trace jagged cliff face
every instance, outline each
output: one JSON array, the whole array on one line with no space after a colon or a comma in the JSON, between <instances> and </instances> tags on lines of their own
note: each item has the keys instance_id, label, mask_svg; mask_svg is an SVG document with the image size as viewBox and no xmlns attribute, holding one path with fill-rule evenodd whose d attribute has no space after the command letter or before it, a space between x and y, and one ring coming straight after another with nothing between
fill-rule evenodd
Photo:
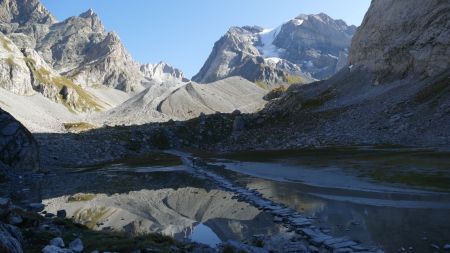
<instances>
[{"instance_id":1,"label":"jagged cliff face","mask_svg":"<svg viewBox=\"0 0 450 253\"><path fill-rule=\"evenodd\" d=\"M353 39L350 55L350 64L366 69L377 74L377 82L382 82L388 79L404 78L410 75L420 75L424 77L434 76L450 67L450 1L432 0L425 1L415 0L378 0L373 1L361 27Z\"/></svg>"},{"instance_id":2,"label":"jagged cliff face","mask_svg":"<svg viewBox=\"0 0 450 253\"><path fill-rule=\"evenodd\" d=\"M168 63L161 62L157 64L145 64L140 67L140 70L144 76L147 82L151 84L161 84L165 82L186 82L189 80L184 77L184 73L180 70L169 65Z\"/></svg>"},{"instance_id":3,"label":"jagged cliff face","mask_svg":"<svg viewBox=\"0 0 450 253\"><path fill-rule=\"evenodd\" d=\"M0 87L17 95L30 96L39 93L51 101L65 105L68 110L75 112L82 112L102 110L102 102L95 98L71 80L60 75L49 66L46 62L35 50L28 48L23 48L19 49L10 39L2 34L0 34Z\"/></svg>"},{"instance_id":4,"label":"jagged cliff face","mask_svg":"<svg viewBox=\"0 0 450 253\"><path fill-rule=\"evenodd\" d=\"M57 21L45 8L40 2L39 0L0 0L0 21L4 23L11 23L12 28L16 26L16 28L22 26L38 24L51 24Z\"/></svg>"},{"instance_id":5,"label":"jagged cliff face","mask_svg":"<svg viewBox=\"0 0 450 253\"><path fill-rule=\"evenodd\" d=\"M32 95L34 92L32 85L30 72L28 68L25 60L19 48L7 37L0 33L0 87L5 89L15 94L20 95Z\"/></svg>"},{"instance_id":6,"label":"jagged cliff face","mask_svg":"<svg viewBox=\"0 0 450 253\"><path fill-rule=\"evenodd\" d=\"M334 20L324 14L317 15L302 15L272 30L265 30L259 27L233 27L215 44L212 52L204 66L192 80L199 82L206 83L231 76L241 76L251 81L259 81L271 86L278 83L306 83L318 79L324 79L329 77L347 64L348 48L356 27L346 25L342 20Z\"/></svg>"},{"instance_id":7,"label":"jagged cliff face","mask_svg":"<svg viewBox=\"0 0 450 253\"><path fill-rule=\"evenodd\" d=\"M98 16L91 10L89 10L77 17L72 17L62 22L50 26L48 34L43 38L37 42L37 49L43 56L46 61L52 64L55 70L68 77L85 86L96 86L103 85L121 90L127 92L139 89L142 76L139 70L139 66L131 57L122 44L117 34L110 32L106 32Z\"/></svg>"},{"instance_id":8,"label":"jagged cliff face","mask_svg":"<svg viewBox=\"0 0 450 253\"><path fill-rule=\"evenodd\" d=\"M129 92L141 89L141 83L143 77L139 70L139 66L132 58L122 44L116 33L106 32L99 18L92 10L58 23L55 19L38 0L23 0L13 1L5 0L0 3L0 30L6 35L20 48L30 48L36 50L44 59L50 65L61 75L70 79L84 86L106 86Z\"/></svg>"},{"instance_id":9,"label":"jagged cliff face","mask_svg":"<svg viewBox=\"0 0 450 253\"><path fill-rule=\"evenodd\" d=\"M348 26L343 20L334 20L325 14L322 13L317 15L301 15L281 26L272 43L276 47L281 49L281 55L284 59L301 66L305 72L310 73L315 79L326 79L330 77L346 65L348 54L348 50L352 37L356 30L356 26Z\"/></svg>"}]
</instances>

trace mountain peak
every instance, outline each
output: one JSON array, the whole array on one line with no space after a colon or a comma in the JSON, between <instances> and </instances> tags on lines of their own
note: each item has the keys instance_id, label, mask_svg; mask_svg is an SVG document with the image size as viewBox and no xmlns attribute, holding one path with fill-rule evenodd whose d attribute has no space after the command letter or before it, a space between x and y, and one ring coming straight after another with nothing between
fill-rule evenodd
<instances>
[{"instance_id":1,"label":"mountain peak","mask_svg":"<svg viewBox=\"0 0 450 253\"><path fill-rule=\"evenodd\" d=\"M92 18L97 17L97 15L94 10L90 8L91 9L89 9L85 12L79 15L79 17L84 18Z\"/></svg>"}]
</instances>

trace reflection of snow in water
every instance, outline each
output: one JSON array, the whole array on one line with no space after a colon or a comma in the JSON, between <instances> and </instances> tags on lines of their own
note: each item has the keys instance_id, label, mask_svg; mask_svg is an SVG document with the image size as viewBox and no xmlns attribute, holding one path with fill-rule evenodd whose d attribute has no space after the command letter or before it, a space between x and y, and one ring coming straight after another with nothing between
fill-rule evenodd
<instances>
[{"instance_id":1,"label":"reflection of snow in water","mask_svg":"<svg viewBox=\"0 0 450 253\"><path fill-rule=\"evenodd\" d=\"M189 235L188 239L195 242L205 244L211 247L215 247L222 242L213 230L207 226L201 223L194 227L193 232Z\"/></svg>"}]
</instances>

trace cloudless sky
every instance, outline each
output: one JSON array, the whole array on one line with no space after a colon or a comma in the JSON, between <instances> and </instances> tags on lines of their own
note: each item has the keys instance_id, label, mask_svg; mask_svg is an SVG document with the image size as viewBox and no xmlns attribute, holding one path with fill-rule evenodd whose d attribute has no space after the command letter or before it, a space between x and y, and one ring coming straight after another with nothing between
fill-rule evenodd
<instances>
[{"instance_id":1,"label":"cloudless sky","mask_svg":"<svg viewBox=\"0 0 450 253\"><path fill-rule=\"evenodd\" d=\"M125 46L136 60L141 63L155 63L162 60L184 71L188 78L197 73L200 69L210 53L215 42L232 26L257 25L266 28L272 28L276 27L300 14L315 14L323 12L336 19L342 19L349 24L360 25L365 13L370 5L370 0L126 0L72 0L68 1L54 0L41 0L46 7L60 21L79 14L91 8L97 13L108 31L114 31L118 34Z\"/></svg>"}]
</instances>

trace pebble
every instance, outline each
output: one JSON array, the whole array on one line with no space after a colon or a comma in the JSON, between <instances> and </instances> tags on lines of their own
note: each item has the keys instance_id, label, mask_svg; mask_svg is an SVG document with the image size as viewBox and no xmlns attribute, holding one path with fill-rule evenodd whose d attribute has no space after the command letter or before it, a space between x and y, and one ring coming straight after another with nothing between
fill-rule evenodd
<instances>
[{"instance_id":1,"label":"pebble","mask_svg":"<svg viewBox=\"0 0 450 253\"><path fill-rule=\"evenodd\" d=\"M0 198L0 216L1 216L5 215L9 213L10 205L11 205L10 200L11 199L5 198Z\"/></svg>"},{"instance_id":2,"label":"pebble","mask_svg":"<svg viewBox=\"0 0 450 253\"><path fill-rule=\"evenodd\" d=\"M57 237L55 238L50 241L50 245L56 246L57 247L64 248L65 246L65 244L62 238L61 237Z\"/></svg>"},{"instance_id":3,"label":"pebble","mask_svg":"<svg viewBox=\"0 0 450 253\"><path fill-rule=\"evenodd\" d=\"M23 221L22 217L19 215L12 213L9 217L9 223L13 225L18 225L22 223Z\"/></svg>"},{"instance_id":4,"label":"pebble","mask_svg":"<svg viewBox=\"0 0 450 253\"><path fill-rule=\"evenodd\" d=\"M47 213L43 216L47 218L51 218L55 216L53 213Z\"/></svg>"},{"instance_id":5,"label":"pebble","mask_svg":"<svg viewBox=\"0 0 450 253\"><path fill-rule=\"evenodd\" d=\"M28 205L28 208L32 211L39 212L43 211L45 207L44 204L40 203L32 203Z\"/></svg>"},{"instance_id":6,"label":"pebble","mask_svg":"<svg viewBox=\"0 0 450 253\"><path fill-rule=\"evenodd\" d=\"M78 238L76 239L69 244L69 248L73 251L77 253L81 253L83 251L84 247L82 242L81 239Z\"/></svg>"},{"instance_id":7,"label":"pebble","mask_svg":"<svg viewBox=\"0 0 450 253\"><path fill-rule=\"evenodd\" d=\"M57 217L62 218L66 218L67 215L66 210L58 210L57 213Z\"/></svg>"},{"instance_id":8,"label":"pebble","mask_svg":"<svg viewBox=\"0 0 450 253\"><path fill-rule=\"evenodd\" d=\"M439 246L435 244L431 244L430 246L435 249L438 250L441 248Z\"/></svg>"}]
</instances>

